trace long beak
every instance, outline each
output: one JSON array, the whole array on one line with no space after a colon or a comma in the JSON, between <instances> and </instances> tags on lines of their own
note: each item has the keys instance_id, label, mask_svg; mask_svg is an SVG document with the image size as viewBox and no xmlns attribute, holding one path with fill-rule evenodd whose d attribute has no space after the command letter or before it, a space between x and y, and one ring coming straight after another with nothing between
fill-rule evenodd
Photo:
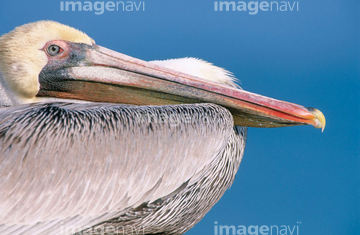
<instances>
[{"instance_id":1,"label":"long beak","mask_svg":"<svg viewBox=\"0 0 360 235\"><path fill-rule=\"evenodd\" d=\"M325 117L318 109L308 108L295 104L274 99L216 83L166 68L119 53L100 46L94 45L85 49L81 57L81 62L71 62L72 66L64 66L61 71L57 71L56 85L43 84L40 77L40 84L41 88L38 96L54 96L60 98L80 99L89 101L119 103L141 105L165 105L191 103L214 103L226 107L233 115L235 125L254 127L277 127L309 124L315 127L325 129Z\"/></svg>"}]
</instances>

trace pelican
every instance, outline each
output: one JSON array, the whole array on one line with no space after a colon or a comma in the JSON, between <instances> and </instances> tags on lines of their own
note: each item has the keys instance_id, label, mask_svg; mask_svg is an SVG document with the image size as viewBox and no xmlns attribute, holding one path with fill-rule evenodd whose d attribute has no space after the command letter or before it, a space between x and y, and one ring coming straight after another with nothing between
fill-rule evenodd
<instances>
[{"instance_id":1,"label":"pelican","mask_svg":"<svg viewBox=\"0 0 360 235\"><path fill-rule=\"evenodd\" d=\"M299 125L311 125L317 128L325 128L325 118L319 110L270 98L242 90L235 83L235 78L227 71L202 60L191 58L146 62L99 46L89 36L74 28L52 21L41 21L23 25L0 37L0 234L183 234L200 221L231 185L241 162L246 142L247 127L279 127Z\"/></svg>"}]
</instances>

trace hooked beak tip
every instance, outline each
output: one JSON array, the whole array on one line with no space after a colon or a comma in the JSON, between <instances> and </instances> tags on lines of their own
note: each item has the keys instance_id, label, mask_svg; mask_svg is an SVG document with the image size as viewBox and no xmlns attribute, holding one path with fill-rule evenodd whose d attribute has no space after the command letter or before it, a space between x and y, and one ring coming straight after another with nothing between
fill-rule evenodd
<instances>
[{"instance_id":1,"label":"hooked beak tip","mask_svg":"<svg viewBox=\"0 0 360 235\"><path fill-rule=\"evenodd\" d=\"M314 125L315 128L321 128L323 133L325 128L326 122L325 116L323 114L320 110L313 108L307 108L314 116L315 117L314 120L315 124Z\"/></svg>"}]
</instances>

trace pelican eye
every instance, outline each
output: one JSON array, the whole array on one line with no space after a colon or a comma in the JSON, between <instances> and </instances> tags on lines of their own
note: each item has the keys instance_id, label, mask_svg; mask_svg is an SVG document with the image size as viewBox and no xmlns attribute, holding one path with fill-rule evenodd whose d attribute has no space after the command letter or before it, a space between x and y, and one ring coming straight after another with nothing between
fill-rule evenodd
<instances>
[{"instance_id":1,"label":"pelican eye","mask_svg":"<svg viewBox=\"0 0 360 235\"><path fill-rule=\"evenodd\" d=\"M57 45L53 44L51 45L47 48L47 50L48 54L52 56L54 56L62 52L63 51L61 47Z\"/></svg>"}]
</instances>

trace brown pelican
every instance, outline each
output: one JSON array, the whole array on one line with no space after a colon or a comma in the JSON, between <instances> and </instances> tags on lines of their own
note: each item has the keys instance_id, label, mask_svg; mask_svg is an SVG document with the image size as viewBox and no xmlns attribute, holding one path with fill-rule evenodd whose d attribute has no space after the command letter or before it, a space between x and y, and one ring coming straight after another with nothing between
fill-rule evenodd
<instances>
[{"instance_id":1,"label":"brown pelican","mask_svg":"<svg viewBox=\"0 0 360 235\"><path fill-rule=\"evenodd\" d=\"M325 118L319 110L269 98L242 90L236 86L230 73L209 63L192 58L147 62L118 53L97 45L89 36L73 28L51 21L41 21L20 26L0 38L0 234L106 234L182 234L196 224L220 198L233 181L243 155L246 139L247 127L277 127L310 124L318 128L325 128Z\"/></svg>"}]
</instances>

